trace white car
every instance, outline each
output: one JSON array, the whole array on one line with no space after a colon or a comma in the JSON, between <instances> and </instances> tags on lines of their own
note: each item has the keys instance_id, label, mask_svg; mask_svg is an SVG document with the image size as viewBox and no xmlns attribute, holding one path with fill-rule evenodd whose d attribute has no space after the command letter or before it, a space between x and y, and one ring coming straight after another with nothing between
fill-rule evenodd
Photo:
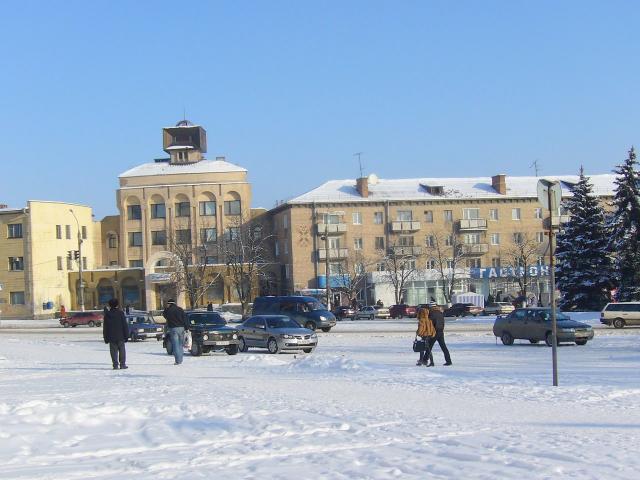
<instances>
[{"instance_id":1,"label":"white car","mask_svg":"<svg viewBox=\"0 0 640 480\"><path fill-rule=\"evenodd\" d=\"M377 310L372 306L365 306L355 314L352 318L352 320L361 319L368 319L372 320L376 317L377 313Z\"/></svg>"},{"instance_id":2,"label":"white car","mask_svg":"<svg viewBox=\"0 0 640 480\"><path fill-rule=\"evenodd\" d=\"M389 319L391 315L389 309L385 307L380 307L376 309L376 317L378 318Z\"/></svg>"}]
</instances>

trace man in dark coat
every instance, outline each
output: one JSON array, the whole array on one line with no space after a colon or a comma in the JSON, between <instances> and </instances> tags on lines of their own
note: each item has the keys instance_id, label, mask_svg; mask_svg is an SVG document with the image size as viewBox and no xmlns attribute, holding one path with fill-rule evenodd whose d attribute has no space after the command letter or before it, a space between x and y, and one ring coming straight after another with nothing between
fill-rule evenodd
<instances>
[{"instance_id":1,"label":"man in dark coat","mask_svg":"<svg viewBox=\"0 0 640 480\"><path fill-rule=\"evenodd\" d=\"M444 337L444 333L445 321L442 309L438 306L430 307L429 316L435 327L436 333L435 337L431 337L429 344L429 350L431 351L436 341L437 341L445 357L445 366L452 365L450 354L446 345Z\"/></svg>"},{"instance_id":2,"label":"man in dark coat","mask_svg":"<svg viewBox=\"0 0 640 480\"><path fill-rule=\"evenodd\" d=\"M183 360L184 336L185 328L188 329L189 327L186 315L183 309L177 306L174 299L169 299L166 307L163 312L163 317L165 318L168 331L169 341L171 342L172 350L175 361L175 365L180 365Z\"/></svg>"},{"instance_id":3,"label":"man in dark coat","mask_svg":"<svg viewBox=\"0 0 640 480\"><path fill-rule=\"evenodd\" d=\"M129 335L129 328L124 313L118 307L118 299L111 299L109 302L109 310L105 312L103 324L103 337L105 344L109 344L111 357L114 370L119 368L122 369L127 369L126 360L125 342L127 342Z\"/></svg>"}]
</instances>

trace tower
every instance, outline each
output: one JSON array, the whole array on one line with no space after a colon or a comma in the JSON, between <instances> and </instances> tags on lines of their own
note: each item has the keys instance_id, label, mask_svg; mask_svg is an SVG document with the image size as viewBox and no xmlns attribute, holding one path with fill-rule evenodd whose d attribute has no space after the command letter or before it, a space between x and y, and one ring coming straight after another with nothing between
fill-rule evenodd
<instances>
[{"instance_id":1,"label":"tower","mask_svg":"<svg viewBox=\"0 0 640 480\"><path fill-rule=\"evenodd\" d=\"M175 127L169 127L163 128L163 149L170 154L170 158L169 163L173 165L178 164L189 164L198 162L204 159L203 155L207 150L206 131L201 127L192 123L186 119L178 122Z\"/></svg>"}]
</instances>

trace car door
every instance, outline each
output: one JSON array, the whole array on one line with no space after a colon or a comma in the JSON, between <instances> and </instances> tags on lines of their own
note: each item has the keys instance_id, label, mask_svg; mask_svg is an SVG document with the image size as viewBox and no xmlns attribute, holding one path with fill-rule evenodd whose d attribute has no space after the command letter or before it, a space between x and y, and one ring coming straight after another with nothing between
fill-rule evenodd
<instances>
[{"instance_id":1,"label":"car door","mask_svg":"<svg viewBox=\"0 0 640 480\"><path fill-rule=\"evenodd\" d=\"M243 323L240 328L241 334L247 346L256 346L257 339L256 338L256 324L258 317L252 317Z\"/></svg>"},{"instance_id":2,"label":"car door","mask_svg":"<svg viewBox=\"0 0 640 480\"><path fill-rule=\"evenodd\" d=\"M509 314L507 323L509 332L514 339L523 338L523 332L524 322L526 314L526 310L520 309Z\"/></svg>"},{"instance_id":3,"label":"car door","mask_svg":"<svg viewBox=\"0 0 640 480\"><path fill-rule=\"evenodd\" d=\"M265 320L262 316L256 319L255 330L255 338L256 346L262 347L266 347L267 341L269 337L269 333L266 324Z\"/></svg>"}]
</instances>

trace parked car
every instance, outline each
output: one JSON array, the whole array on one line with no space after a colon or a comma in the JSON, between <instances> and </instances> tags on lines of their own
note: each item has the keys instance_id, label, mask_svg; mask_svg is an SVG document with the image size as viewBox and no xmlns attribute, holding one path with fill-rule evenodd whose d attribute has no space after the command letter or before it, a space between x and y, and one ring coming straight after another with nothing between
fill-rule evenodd
<instances>
[{"instance_id":1,"label":"parked car","mask_svg":"<svg viewBox=\"0 0 640 480\"><path fill-rule=\"evenodd\" d=\"M104 313L103 311L86 311L82 312L67 312L66 316L59 319L59 323L64 327L75 327L79 325L86 325L90 327L101 326L103 321Z\"/></svg>"},{"instance_id":2,"label":"parked car","mask_svg":"<svg viewBox=\"0 0 640 480\"><path fill-rule=\"evenodd\" d=\"M516 309L511 303L505 302L492 302L494 303L489 303L485 305L484 310L484 315L497 315L506 314L510 313Z\"/></svg>"},{"instance_id":3,"label":"parked car","mask_svg":"<svg viewBox=\"0 0 640 480\"><path fill-rule=\"evenodd\" d=\"M475 316L482 314L483 308L471 303L455 303L444 311L444 317L461 317L470 315Z\"/></svg>"},{"instance_id":4,"label":"parked car","mask_svg":"<svg viewBox=\"0 0 640 480\"><path fill-rule=\"evenodd\" d=\"M376 316L377 318L388 319L391 317L389 308L383 307L374 307L376 310Z\"/></svg>"},{"instance_id":5,"label":"parked car","mask_svg":"<svg viewBox=\"0 0 640 480\"><path fill-rule=\"evenodd\" d=\"M345 318L350 318L352 319L356 312L355 309L352 308L348 306L338 306L334 309L333 313L336 318L337 319L341 320Z\"/></svg>"},{"instance_id":6,"label":"parked car","mask_svg":"<svg viewBox=\"0 0 640 480\"><path fill-rule=\"evenodd\" d=\"M313 297L301 296L267 296L255 298L253 306L253 315L284 315L294 320L299 324L310 330L315 330L319 327L324 332L329 332L336 323L336 319L333 313L327 310L326 306Z\"/></svg>"},{"instance_id":7,"label":"parked car","mask_svg":"<svg viewBox=\"0 0 640 480\"><path fill-rule=\"evenodd\" d=\"M154 338L159 341L163 339L164 333L163 325L156 323L153 316L144 312L135 312L125 316L129 326L130 340L132 341L145 340L148 338Z\"/></svg>"},{"instance_id":8,"label":"parked car","mask_svg":"<svg viewBox=\"0 0 640 480\"><path fill-rule=\"evenodd\" d=\"M601 312L600 322L607 325L612 325L617 329L632 325L640 325L640 302L620 302L618 303L608 303Z\"/></svg>"},{"instance_id":9,"label":"parked car","mask_svg":"<svg viewBox=\"0 0 640 480\"><path fill-rule=\"evenodd\" d=\"M353 320L368 319L373 320L376 316L378 312L373 306L365 306L355 313Z\"/></svg>"},{"instance_id":10,"label":"parked car","mask_svg":"<svg viewBox=\"0 0 640 480\"><path fill-rule=\"evenodd\" d=\"M245 353L250 347L266 348L272 354L289 350L301 350L306 353L311 353L317 347L317 334L311 330L300 326L295 320L283 315L257 315L251 317L238 326L239 340L239 349Z\"/></svg>"},{"instance_id":11,"label":"parked car","mask_svg":"<svg viewBox=\"0 0 640 480\"><path fill-rule=\"evenodd\" d=\"M519 308L507 315L497 317L494 323L493 332L495 336L501 338L502 343L506 345L512 345L515 339L525 339L534 344L544 340L548 346L552 346L552 333L551 312L550 308ZM558 344L562 342L574 342L578 345L584 345L595 336L592 327L586 324L571 320L568 316L560 312L556 312L557 328L557 338Z\"/></svg>"},{"instance_id":12,"label":"parked car","mask_svg":"<svg viewBox=\"0 0 640 480\"><path fill-rule=\"evenodd\" d=\"M192 338L192 342L190 353L194 356L199 356L204 353L208 353L212 351L224 351L231 356L237 354L239 348L238 333L235 328L227 326L227 322L224 319L218 312L204 311L191 311L186 313ZM169 355L173 354L171 342L165 333L163 345Z\"/></svg>"},{"instance_id":13,"label":"parked car","mask_svg":"<svg viewBox=\"0 0 640 480\"><path fill-rule=\"evenodd\" d=\"M416 318L417 314L416 306L411 306L404 304L398 304L396 305L392 305L389 309L391 318L401 318L405 317Z\"/></svg>"}]
</instances>

